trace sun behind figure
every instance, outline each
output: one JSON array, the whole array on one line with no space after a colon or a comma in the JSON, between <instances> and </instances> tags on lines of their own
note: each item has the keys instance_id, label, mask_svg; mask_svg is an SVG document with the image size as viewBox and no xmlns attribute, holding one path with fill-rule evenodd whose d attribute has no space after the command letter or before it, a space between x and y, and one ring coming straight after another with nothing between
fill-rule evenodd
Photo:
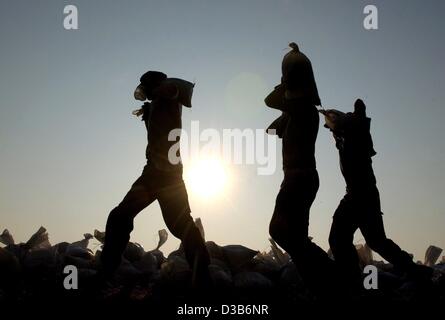
<instances>
[{"instance_id":1,"label":"sun behind figure","mask_svg":"<svg viewBox=\"0 0 445 320\"><path fill-rule=\"evenodd\" d=\"M226 188L229 178L226 166L221 159L213 157L209 157L205 158L201 158L190 161L189 168L185 173L185 180L187 187L193 194L202 198L212 198L222 194Z\"/></svg>"}]
</instances>

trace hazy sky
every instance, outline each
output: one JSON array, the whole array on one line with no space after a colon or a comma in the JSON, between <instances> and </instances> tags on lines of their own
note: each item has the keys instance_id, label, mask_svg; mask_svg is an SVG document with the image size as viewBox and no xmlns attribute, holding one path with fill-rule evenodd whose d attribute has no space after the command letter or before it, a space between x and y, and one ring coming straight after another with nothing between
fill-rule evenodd
<instances>
[{"instance_id":1,"label":"hazy sky","mask_svg":"<svg viewBox=\"0 0 445 320\"><path fill-rule=\"evenodd\" d=\"M143 124L130 113L140 105L131 96L141 74L150 69L161 70L172 76L196 82L193 107L182 112L185 130L192 120L199 120L201 128L265 128L279 113L264 106L263 99L279 81L281 61L288 43L295 40L312 61L323 106L350 110L355 99L360 96L367 103L377 155L374 159L374 167L380 188L387 234L418 259L423 259L426 247L431 244L445 248L445 145L443 123L445 119L445 88L444 1L295 1L289 0L219 1L98 1L10 1L0 0L0 228L8 228L18 241L25 241L41 224L48 229L51 242L79 240L85 232L104 228L108 213L122 198L141 171L145 161L146 132ZM232 179L225 194L210 201L189 194L193 217L202 217L207 239L222 244L240 243L262 251L268 248L268 225L282 177L280 166L274 176L257 176L255 165L234 165L230 167ZM339 170L337 153L330 135L321 125L317 145L317 159L321 186L312 210L310 233L325 250L333 213L344 192L344 183ZM165 228L157 202L137 216L132 239L150 249L156 246L158 229ZM63 28L63 7L68 4L75 4L79 11L79 30L68 31ZM366 4L375 4L379 11L379 30L368 31L363 28L363 9ZM170 251L178 246L178 241L170 238L164 249ZM355 240L362 242L361 234Z\"/></svg>"}]
</instances>

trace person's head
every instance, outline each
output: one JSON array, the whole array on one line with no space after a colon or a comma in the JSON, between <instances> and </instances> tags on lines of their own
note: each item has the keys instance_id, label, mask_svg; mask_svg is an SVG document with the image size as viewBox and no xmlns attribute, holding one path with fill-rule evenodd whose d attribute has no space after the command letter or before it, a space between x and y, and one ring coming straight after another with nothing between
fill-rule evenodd
<instances>
[{"instance_id":1,"label":"person's head","mask_svg":"<svg viewBox=\"0 0 445 320\"><path fill-rule=\"evenodd\" d=\"M140 79L140 83L137 87L134 93L134 98L141 101L145 101L146 99L151 100L153 99L153 93L155 89L159 87L162 82L167 79L167 75L161 72L157 71L149 71L142 75Z\"/></svg>"},{"instance_id":2,"label":"person's head","mask_svg":"<svg viewBox=\"0 0 445 320\"><path fill-rule=\"evenodd\" d=\"M366 117L366 106L362 100L361 99L357 99L354 104L354 112L356 115Z\"/></svg>"}]
</instances>

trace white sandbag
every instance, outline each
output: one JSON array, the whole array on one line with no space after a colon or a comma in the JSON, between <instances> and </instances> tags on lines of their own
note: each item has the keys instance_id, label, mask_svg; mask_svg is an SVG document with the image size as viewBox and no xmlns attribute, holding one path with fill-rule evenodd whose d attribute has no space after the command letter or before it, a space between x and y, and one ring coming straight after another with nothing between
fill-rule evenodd
<instances>
[{"instance_id":1,"label":"white sandbag","mask_svg":"<svg viewBox=\"0 0 445 320\"><path fill-rule=\"evenodd\" d=\"M84 239L71 243L70 247L71 246L75 246L80 247L85 249L87 248L89 244L89 240L93 238L93 235L92 235L88 233L84 234Z\"/></svg>"},{"instance_id":2,"label":"white sandbag","mask_svg":"<svg viewBox=\"0 0 445 320\"><path fill-rule=\"evenodd\" d=\"M31 237L26 243L27 246L31 249L36 249L47 248L51 247L50 242L49 244L49 239L47 230L42 226L41 226L36 233L34 233Z\"/></svg>"},{"instance_id":3,"label":"white sandbag","mask_svg":"<svg viewBox=\"0 0 445 320\"><path fill-rule=\"evenodd\" d=\"M440 256L443 250L444 249L431 245L426 249L425 256L424 264L431 267L434 266L436 262Z\"/></svg>"},{"instance_id":4,"label":"white sandbag","mask_svg":"<svg viewBox=\"0 0 445 320\"><path fill-rule=\"evenodd\" d=\"M164 229L162 229L158 231L159 239L158 244L155 250L159 250L162 245L166 242L168 238L168 234L166 230Z\"/></svg>"},{"instance_id":5,"label":"white sandbag","mask_svg":"<svg viewBox=\"0 0 445 320\"><path fill-rule=\"evenodd\" d=\"M99 242L103 244L105 240L105 232L102 232L96 229L94 231L94 238L99 241Z\"/></svg>"},{"instance_id":6,"label":"white sandbag","mask_svg":"<svg viewBox=\"0 0 445 320\"><path fill-rule=\"evenodd\" d=\"M25 269L29 270L30 269L47 269L54 268L57 263L57 257L54 250L50 249L42 248L44 249L36 249L28 252L24 259L23 265Z\"/></svg>"},{"instance_id":7,"label":"white sandbag","mask_svg":"<svg viewBox=\"0 0 445 320\"><path fill-rule=\"evenodd\" d=\"M13 237L8 230L9 229L5 229L0 236L0 242L7 246L7 245L11 245L15 244Z\"/></svg>"},{"instance_id":8,"label":"white sandbag","mask_svg":"<svg viewBox=\"0 0 445 320\"><path fill-rule=\"evenodd\" d=\"M191 103L193 93L194 85L195 84L182 79L174 78L168 78L162 83L169 85L173 85L177 88L178 100L183 106L190 108L192 107L192 101Z\"/></svg>"},{"instance_id":9,"label":"white sandbag","mask_svg":"<svg viewBox=\"0 0 445 320\"><path fill-rule=\"evenodd\" d=\"M252 261L253 257L259 252L241 245L228 245L221 248L224 254L225 259L230 267L235 270L238 270L242 268Z\"/></svg>"},{"instance_id":10,"label":"white sandbag","mask_svg":"<svg viewBox=\"0 0 445 320\"><path fill-rule=\"evenodd\" d=\"M357 244L359 245L355 245L357 252L357 253L359 257L360 263L362 266L363 267L367 265L371 265L373 262L373 255L372 251L368 245L366 244Z\"/></svg>"},{"instance_id":11,"label":"white sandbag","mask_svg":"<svg viewBox=\"0 0 445 320\"><path fill-rule=\"evenodd\" d=\"M346 115L345 113L335 109L331 109L327 110L319 110L319 112L323 114L325 118L325 123L324 127L328 128L335 132L337 131L341 131L342 130L346 120Z\"/></svg>"},{"instance_id":12,"label":"white sandbag","mask_svg":"<svg viewBox=\"0 0 445 320\"><path fill-rule=\"evenodd\" d=\"M283 266L284 265L289 262L289 256L286 256L284 252L279 248L275 241L271 238L269 238L269 240L271 244L271 249L275 258L277 262L278 263Z\"/></svg>"},{"instance_id":13,"label":"white sandbag","mask_svg":"<svg viewBox=\"0 0 445 320\"><path fill-rule=\"evenodd\" d=\"M94 256L93 252L89 249L78 246L70 245L66 248L65 255L65 256L69 256L76 257L87 260L91 260Z\"/></svg>"},{"instance_id":14,"label":"white sandbag","mask_svg":"<svg viewBox=\"0 0 445 320\"><path fill-rule=\"evenodd\" d=\"M53 246L53 247L57 252L59 254L65 254L68 247L69 247L70 243L66 242L60 242Z\"/></svg>"}]
</instances>

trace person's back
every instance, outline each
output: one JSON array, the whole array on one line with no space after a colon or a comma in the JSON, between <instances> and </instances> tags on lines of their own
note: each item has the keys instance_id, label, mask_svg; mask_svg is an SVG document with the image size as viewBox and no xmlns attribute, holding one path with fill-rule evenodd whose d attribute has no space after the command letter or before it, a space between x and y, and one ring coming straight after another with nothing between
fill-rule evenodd
<instances>
[{"instance_id":1,"label":"person's back","mask_svg":"<svg viewBox=\"0 0 445 320\"><path fill-rule=\"evenodd\" d=\"M319 117L318 112L315 106L308 103L301 102L295 105L295 110L289 113L287 124L284 131L282 141L283 146L282 150L283 162L283 168L285 171L295 169L316 169L315 150L315 144L317 137L319 125Z\"/></svg>"},{"instance_id":2,"label":"person's back","mask_svg":"<svg viewBox=\"0 0 445 320\"><path fill-rule=\"evenodd\" d=\"M348 192L359 192L366 190L374 189L376 185L376 180L372 166L372 158L376 153L374 149L370 131L370 127L371 119L367 117L365 107L362 101L358 100L355 105L355 109L353 113L348 113L344 116L343 123L341 130L335 131L333 133L336 142L336 146L339 152L341 171L344 177L347 186Z\"/></svg>"},{"instance_id":3,"label":"person's back","mask_svg":"<svg viewBox=\"0 0 445 320\"><path fill-rule=\"evenodd\" d=\"M182 164L179 160L177 163L173 163L168 158L169 151L177 142L178 144L181 136L176 136L175 140L169 140L169 133L173 130L182 128L181 115L182 106L180 104L176 99L171 99L160 97L158 97L150 103L149 112L144 118L144 120L147 130L147 137L148 141L146 151L146 156L148 164L159 170L173 172L182 172ZM179 147L176 154L176 159L180 159Z\"/></svg>"}]
</instances>

